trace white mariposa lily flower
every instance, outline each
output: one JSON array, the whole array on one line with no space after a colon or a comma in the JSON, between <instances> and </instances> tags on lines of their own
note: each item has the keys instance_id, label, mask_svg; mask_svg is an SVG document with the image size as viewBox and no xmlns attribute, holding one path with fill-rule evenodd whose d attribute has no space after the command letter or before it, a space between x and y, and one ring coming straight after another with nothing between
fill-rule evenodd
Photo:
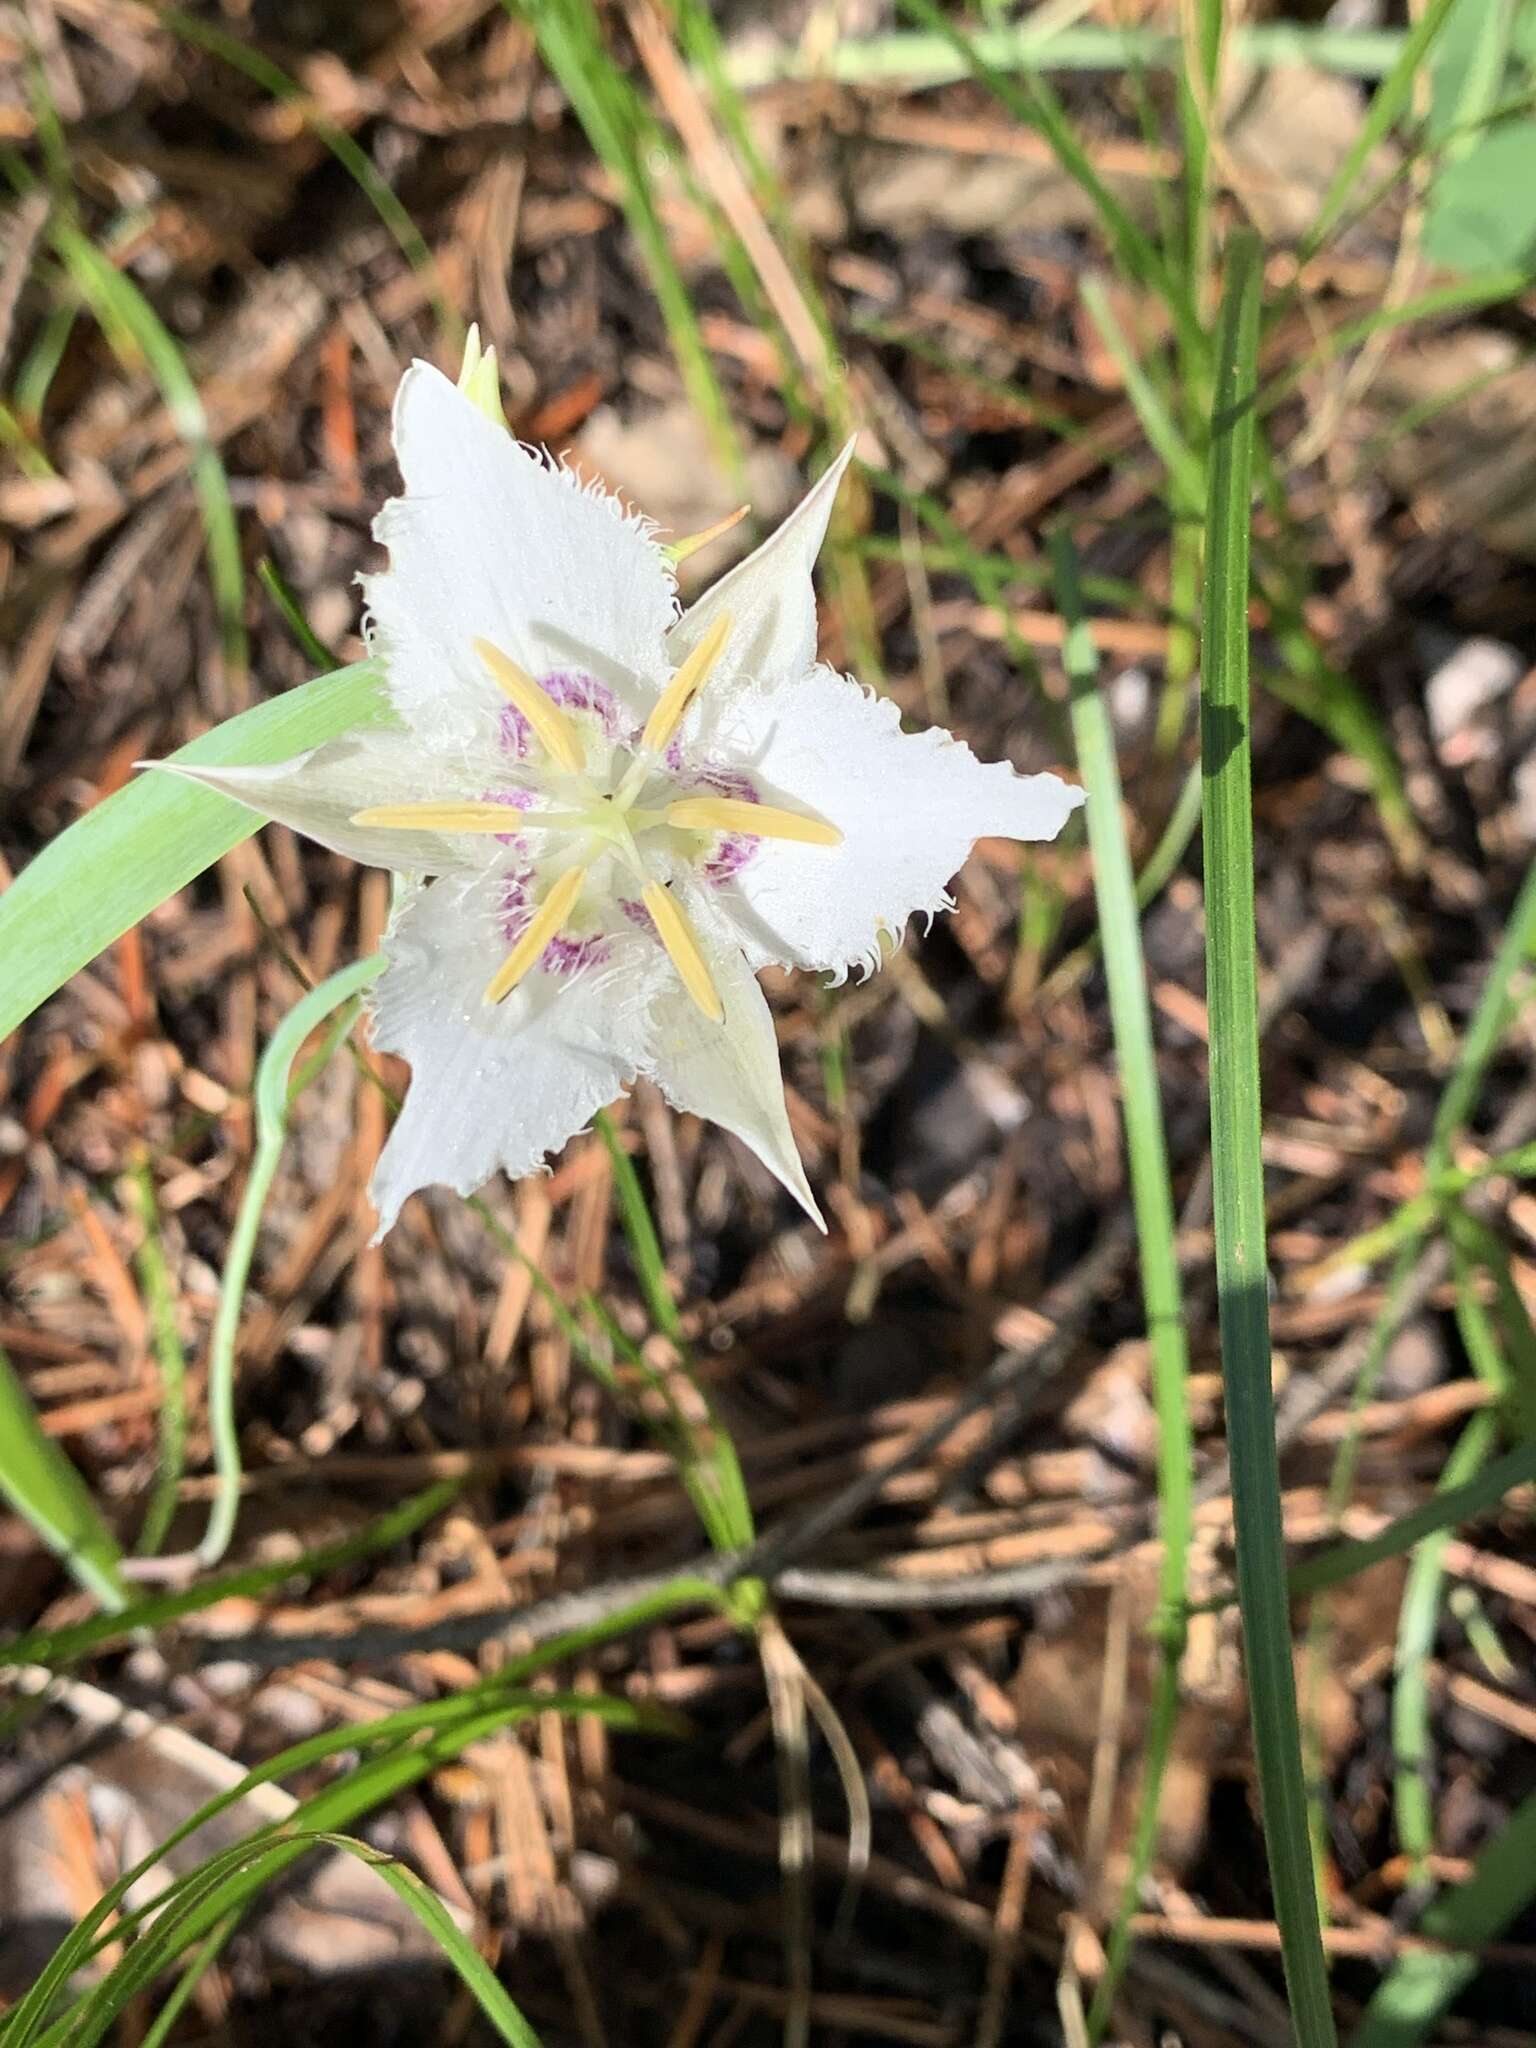
<instances>
[{"instance_id":1,"label":"white mariposa lily flower","mask_svg":"<svg viewBox=\"0 0 1536 2048\"><path fill-rule=\"evenodd\" d=\"M421 361L404 374L394 409L394 443L406 487L374 523L390 566L365 580L370 646L385 675L399 728L360 731L275 767L181 770L331 848L404 877L385 942L388 966L373 992L373 1043L411 1063L413 1083L371 1183L383 1234L413 1191L440 1182L467 1195L498 1171L527 1175L642 1074L675 1106L717 1122L744 1141L820 1224L788 1122L773 1023L755 974L769 963L845 974L880 965L882 937L950 905L946 885L981 835L1052 839L1082 796L1056 777L985 764L943 730L903 734L896 706L817 662L813 570L851 443L774 535L679 617L669 552L642 521L548 456L522 447L502 425L493 358L472 341L459 387Z\"/></svg>"}]
</instances>

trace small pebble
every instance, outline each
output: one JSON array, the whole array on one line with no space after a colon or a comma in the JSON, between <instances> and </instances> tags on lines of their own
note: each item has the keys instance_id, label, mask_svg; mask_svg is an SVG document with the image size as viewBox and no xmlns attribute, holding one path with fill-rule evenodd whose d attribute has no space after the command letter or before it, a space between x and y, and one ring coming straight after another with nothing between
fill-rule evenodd
<instances>
[{"instance_id":1,"label":"small pebble","mask_svg":"<svg viewBox=\"0 0 1536 2048\"><path fill-rule=\"evenodd\" d=\"M1454 748L1457 752L1480 714L1508 694L1526 671L1527 663L1515 649L1489 637L1473 637L1462 642L1434 669L1425 686L1425 704L1431 732L1441 755Z\"/></svg>"}]
</instances>

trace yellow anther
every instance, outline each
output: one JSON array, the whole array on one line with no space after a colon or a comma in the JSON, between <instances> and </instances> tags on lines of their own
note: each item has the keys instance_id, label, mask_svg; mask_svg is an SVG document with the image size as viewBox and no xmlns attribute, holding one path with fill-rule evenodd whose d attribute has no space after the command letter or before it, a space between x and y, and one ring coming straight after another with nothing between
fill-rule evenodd
<instances>
[{"instance_id":1,"label":"yellow anther","mask_svg":"<svg viewBox=\"0 0 1536 2048\"><path fill-rule=\"evenodd\" d=\"M662 551L675 564L679 564L731 530L748 514L750 507L743 505L705 529L662 545Z\"/></svg>"},{"instance_id":2,"label":"yellow anther","mask_svg":"<svg viewBox=\"0 0 1536 2048\"><path fill-rule=\"evenodd\" d=\"M586 878L586 868L568 870L553 887L485 990L484 1000L491 1004L500 1003L517 985L539 958L569 916Z\"/></svg>"},{"instance_id":3,"label":"yellow anther","mask_svg":"<svg viewBox=\"0 0 1536 2048\"><path fill-rule=\"evenodd\" d=\"M836 827L787 809L735 799L706 797L682 799L668 806L663 817L668 825L688 830L733 833L825 847L841 845L844 836Z\"/></svg>"},{"instance_id":4,"label":"yellow anther","mask_svg":"<svg viewBox=\"0 0 1536 2048\"><path fill-rule=\"evenodd\" d=\"M514 805L484 801L437 802L425 801L365 808L351 815L353 825L391 829L480 834L512 833L527 824L547 822L546 818L528 818Z\"/></svg>"},{"instance_id":5,"label":"yellow anther","mask_svg":"<svg viewBox=\"0 0 1536 2048\"><path fill-rule=\"evenodd\" d=\"M570 721L535 679L490 642L477 637L471 645L511 704L520 712L547 751L561 766L572 772L581 772L585 766L585 753Z\"/></svg>"},{"instance_id":6,"label":"yellow anther","mask_svg":"<svg viewBox=\"0 0 1536 2048\"><path fill-rule=\"evenodd\" d=\"M724 1021L724 1005L710 974L692 927L672 893L660 882L650 882L643 890L642 899L666 950L689 995L702 1013L715 1024Z\"/></svg>"},{"instance_id":7,"label":"yellow anther","mask_svg":"<svg viewBox=\"0 0 1536 2048\"><path fill-rule=\"evenodd\" d=\"M676 671L651 712L642 735L642 752L663 752L678 729L690 703L720 659L733 624L728 614L722 613L715 620Z\"/></svg>"}]
</instances>

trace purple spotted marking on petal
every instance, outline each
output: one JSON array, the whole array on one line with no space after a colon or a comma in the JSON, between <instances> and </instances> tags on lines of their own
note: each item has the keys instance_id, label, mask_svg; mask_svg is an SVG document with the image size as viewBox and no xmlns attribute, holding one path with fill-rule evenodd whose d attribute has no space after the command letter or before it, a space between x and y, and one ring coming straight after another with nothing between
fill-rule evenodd
<instances>
[{"instance_id":1,"label":"purple spotted marking on petal","mask_svg":"<svg viewBox=\"0 0 1536 2048\"><path fill-rule=\"evenodd\" d=\"M757 787L745 773L720 764L701 762L687 763L680 754L674 768L690 793L706 792L711 795L755 804L761 801ZM755 857L762 843L758 839L741 833L723 833L717 840L702 868L703 879L717 887L729 880ZM673 765L669 748L668 764Z\"/></svg>"},{"instance_id":2,"label":"purple spotted marking on petal","mask_svg":"<svg viewBox=\"0 0 1536 2048\"><path fill-rule=\"evenodd\" d=\"M611 948L608 938L602 934L593 934L577 939L558 934L549 944L541 957L540 965L545 972L567 974L605 963L610 956Z\"/></svg>"},{"instance_id":3,"label":"purple spotted marking on petal","mask_svg":"<svg viewBox=\"0 0 1536 2048\"><path fill-rule=\"evenodd\" d=\"M503 750L519 761L525 759L529 751L531 740L531 729L522 714L514 706L507 704L501 710L499 720L499 740Z\"/></svg>"},{"instance_id":4,"label":"purple spotted marking on petal","mask_svg":"<svg viewBox=\"0 0 1536 2048\"><path fill-rule=\"evenodd\" d=\"M612 691L600 681L583 671L552 671L537 679L552 701L568 711L593 717L606 741L634 743L639 731L627 718ZM533 737L525 717L514 705L505 705L501 711L499 733L501 746L518 761L527 758Z\"/></svg>"},{"instance_id":5,"label":"purple spotted marking on petal","mask_svg":"<svg viewBox=\"0 0 1536 2048\"><path fill-rule=\"evenodd\" d=\"M721 836L702 871L705 881L717 886L729 880L751 861L759 851L762 841L733 832Z\"/></svg>"},{"instance_id":6,"label":"purple spotted marking on petal","mask_svg":"<svg viewBox=\"0 0 1536 2048\"><path fill-rule=\"evenodd\" d=\"M541 686L555 703L569 710L588 713L596 717L606 737L611 740L634 739L639 731L626 717L611 689L588 673L579 671L554 671L540 678Z\"/></svg>"}]
</instances>

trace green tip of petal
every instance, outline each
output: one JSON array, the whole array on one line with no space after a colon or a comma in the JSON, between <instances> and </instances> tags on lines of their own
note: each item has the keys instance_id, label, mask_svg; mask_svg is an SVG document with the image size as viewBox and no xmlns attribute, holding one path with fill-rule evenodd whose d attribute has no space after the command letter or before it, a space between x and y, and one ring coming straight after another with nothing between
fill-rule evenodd
<instances>
[{"instance_id":1,"label":"green tip of petal","mask_svg":"<svg viewBox=\"0 0 1536 2048\"><path fill-rule=\"evenodd\" d=\"M501 399L495 348L481 348L478 325L473 323L468 330L457 388L493 423L505 429L507 425Z\"/></svg>"},{"instance_id":2,"label":"green tip of petal","mask_svg":"<svg viewBox=\"0 0 1536 2048\"><path fill-rule=\"evenodd\" d=\"M462 360L457 387L462 391L467 391L471 381L482 360L482 352L478 324L471 322L466 335Z\"/></svg>"}]
</instances>

